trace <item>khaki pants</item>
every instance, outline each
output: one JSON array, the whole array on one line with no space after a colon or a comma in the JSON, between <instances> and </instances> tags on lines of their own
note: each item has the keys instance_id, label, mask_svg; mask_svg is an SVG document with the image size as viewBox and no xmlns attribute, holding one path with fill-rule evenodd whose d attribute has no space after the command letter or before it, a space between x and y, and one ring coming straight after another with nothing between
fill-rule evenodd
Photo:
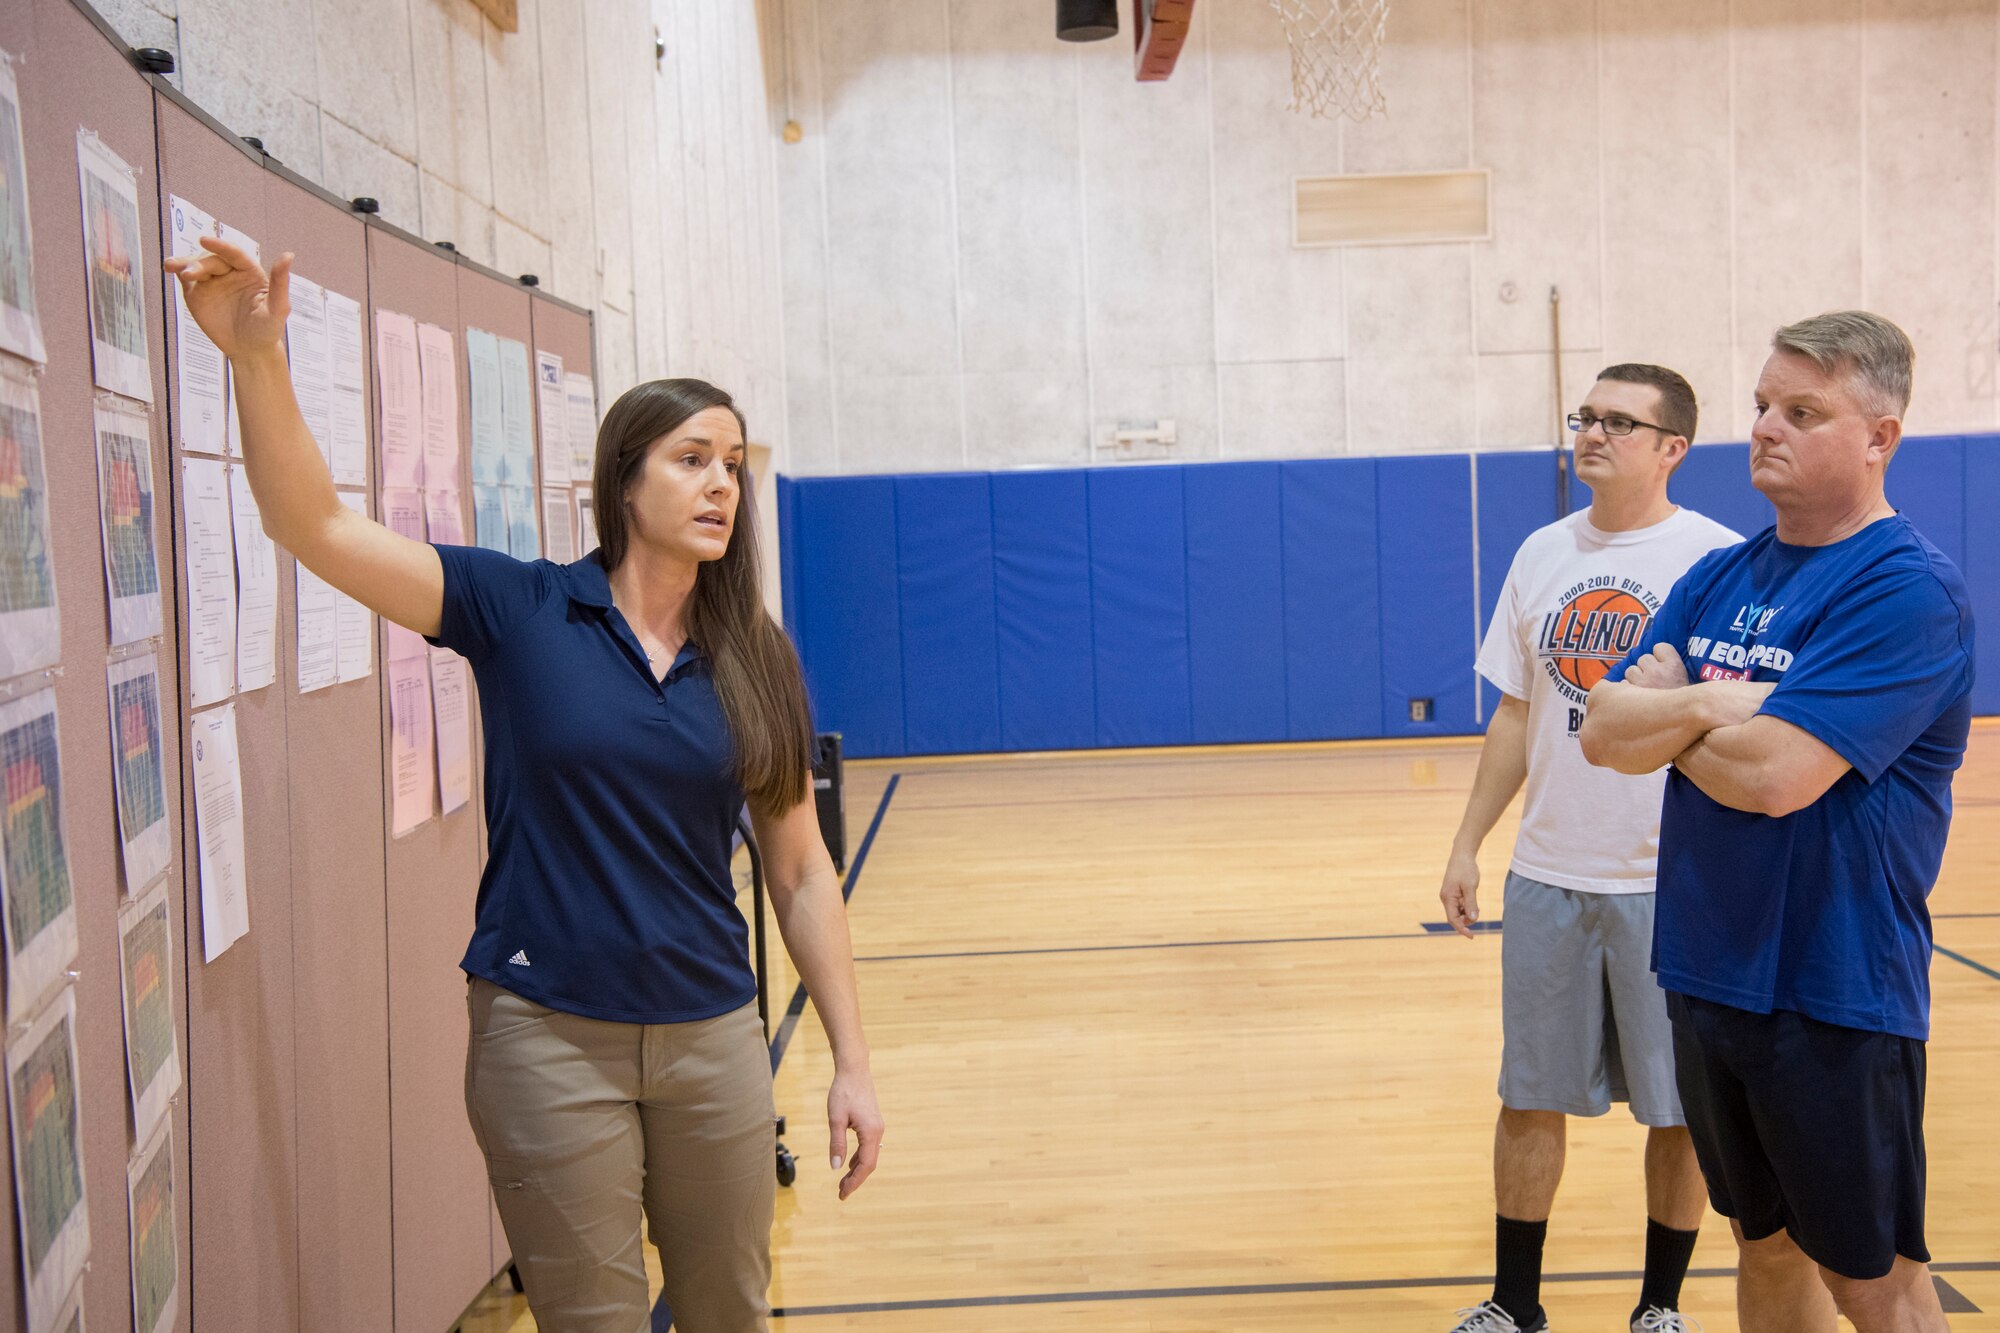
<instances>
[{"instance_id":1,"label":"khaki pants","mask_svg":"<svg viewBox=\"0 0 2000 1333\"><path fill-rule=\"evenodd\" d=\"M554 1011L475 978L469 992L470 1029L465 1099L528 1301L542 1333L645 1333L650 1319L640 1228L642 1213L662 1259L666 1294L678 1333L760 1333L767 1328L770 1234L776 1189L770 1063L755 1005L700 1022L654 1025L607 1022Z\"/></svg>"}]
</instances>

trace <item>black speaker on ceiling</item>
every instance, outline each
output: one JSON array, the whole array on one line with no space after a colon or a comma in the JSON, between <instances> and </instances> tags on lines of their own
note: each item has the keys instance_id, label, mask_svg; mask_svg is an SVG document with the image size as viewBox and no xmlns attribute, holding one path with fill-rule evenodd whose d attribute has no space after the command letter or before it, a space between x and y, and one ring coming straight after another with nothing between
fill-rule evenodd
<instances>
[{"instance_id":1,"label":"black speaker on ceiling","mask_svg":"<svg viewBox=\"0 0 2000 1333\"><path fill-rule=\"evenodd\" d=\"M1118 0L1057 0L1057 35L1062 40L1074 42L1097 41L1115 36L1119 32Z\"/></svg>"}]
</instances>

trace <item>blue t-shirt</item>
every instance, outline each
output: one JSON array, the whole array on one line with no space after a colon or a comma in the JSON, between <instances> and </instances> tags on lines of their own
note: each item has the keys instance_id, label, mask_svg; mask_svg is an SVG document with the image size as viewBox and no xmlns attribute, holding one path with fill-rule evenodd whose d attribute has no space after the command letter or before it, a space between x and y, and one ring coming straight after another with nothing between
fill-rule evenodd
<instances>
[{"instance_id":1,"label":"blue t-shirt","mask_svg":"<svg viewBox=\"0 0 2000 1333\"><path fill-rule=\"evenodd\" d=\"M1938 873L1951 816L1951 777L1963 758L1971 714L1973 627L1967 591L1957 568L1899 515L1874 522L1846 540L1818 548L1784 544L1773 530L1701 558L1676 585L1653 621L1653 631L1607 678L1618 680L1636 658L1664 641L1678 650L1696 679L1741 678L1779 683L1760 711L1811 733L1853 766L1818 801L1776 819L1721 806L1677 771L1669 775L1662 815L1653 967L1665 989L1757 1012L1792 1010L1824 1022L1927 1039L1931 929L1926 900Z\"/></svg>"},{"instance_id":2,"label":"blue t-shirt","mask_svg":"<svg viewBox=\"0 0 2000 1333\"><path fill-rule=\"evenodd\" d=\"M687 1022L731 1012L756 998L744 917L737 907L730 869L733 827L744 798L734 771L734 749L705 656L690 642L662 680L655 680L641 644L613 603L606 574L595 552L572 565L521 561L487 549L441 545L445 590L439 643L468 658L477 684L485 737L485 795L489 848L463 970L550 1008L599 1019L640 1023Z\"/></svg>"}]
</instances>

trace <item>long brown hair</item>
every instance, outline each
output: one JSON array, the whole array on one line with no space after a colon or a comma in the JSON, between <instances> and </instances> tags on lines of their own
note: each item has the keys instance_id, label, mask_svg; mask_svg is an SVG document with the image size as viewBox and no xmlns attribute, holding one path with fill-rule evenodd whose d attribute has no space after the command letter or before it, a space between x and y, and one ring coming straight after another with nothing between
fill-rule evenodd
<instances>
[{"instance_id":1,"label":"long brown hair","mask_svg":"<svg viewBox=\"0 0 2000 1333\"><path fill-rule=\"evenodd\" d=\"M684 629L705 653L733 742L738 782L757 813L776 816L805 800L813 746L812 720L797 655L787 635L770 617L763 604L753 479L746 464L739 473L739 499L729 542L721 559L700 563L685 615ZM607 573L618 569L630 547L627 498L654 444L701 411L715 407L729 408L748 438L743 416L728 393L697 378L646 381L628 390L608 410L598 431L593 476L601 560Z\"/></svg>"}]
</instances>

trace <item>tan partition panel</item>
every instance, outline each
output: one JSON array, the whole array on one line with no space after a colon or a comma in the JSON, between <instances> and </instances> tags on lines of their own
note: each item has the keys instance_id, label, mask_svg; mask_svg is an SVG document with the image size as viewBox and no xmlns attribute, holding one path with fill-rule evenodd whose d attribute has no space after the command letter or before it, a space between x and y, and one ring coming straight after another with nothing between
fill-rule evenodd
<instances>
[{"instance_id":1,"label":"tan partition panel","mask_svg":"<svg viewBox=\"0 0 2000 1333\"><path fill-rule=\"evenodd\" d=\"M534 334L529 290L462 264L458 276L461 329L478 328L524 343L529 349L532 375L533 338ZM510 1252L496 1209L492 1204L489 1191L488 1203L491 1242L490 1271L497 1272L510 1261ZM539 430L537 426L535 476L541 477ZM466 421L470 422L469 380L465 402Z\"/></svg>"},{"instance_id":2,"label":"tan partition panel","mask_svg":"<svg viewBox=\"0 0 2000 1333\"><path fill-rule=\"evenodd\" d=\"M155 405L151 417L163 594L175 600L159 650L170 815L179 831L169 889L175 909L177 1028L187 1084L174 1109L182 1329L447 1329L507 1256L463 1107L464 980L456 967L469 932L485 839L480 804L388 839L386 676L378 656L373 680L298 695L293 561L281 551L277 681L235 697L243 769L250 931L212 964L203 963L191 778L183 758L190 717L180 664L187 622L172 365L176 310L159 254L174 193L261 242L267 262L293 250L298 274L365 303L370 432L374 433L373 310L383 307L452 329L457 347L462 499L470 532L469 403L463 332L470 325L559 353L570 371L591 369L590 317L357 216L244 148L228 130L132 68L114 33L72 0L0 5L0 46L17 56L47 369L40 386L64 646L58 688L66 828L79 913L78 1072L92 1248L84 1295L90 1326L129 1326L131 1281L124 1169L135 1147L127 1096L115 914L122 903L105 679L108 642L75 132L87 126L137 169ZM19 1265L12 1211L0 1208L0 1302L19 1311Z\"/></svg>"},{"instance_id":3,"label":"tan partition panel","mask_svg":"<svg viewBox=\"0 0 2000 1333\"><path fill-rule=\"evenodd\" d=\"M530 299L530 336L527 340L531 359L537 350L552 352L563 359L565 373L589 374L595 384L593 353L593 323L589 313L536 292ZM492 1264L496 1272L511 1262L511 1254L496 1211L492 1228L493 1242ZM536 417L538 467L546 445L540 438L539 411ZM589 478L572 478L573 482L589 485Z\"/></svg>"},{"instance_id":4,"label":"tan partition panel","mask_svg":"<svg viewBox=\"0 0 2000 1333\"><path fill-rule=\"evenodd\" d=\"M533 339L531 357L536 350L549 352L561 357L565 374L576 373L590 376L595 385L593 361L593 325L590 313L538 293L532 297L531 316ZM540 417L537 413L538 448L546 456L547 443L539 439ZM572 478L572 484L590 485L590 477ZM566 438L563 447L571 448Z\"/></svg>"},{"instance_id":5,"label":"tan partition panel","mask_svg":"<svg viewBox=\"0 0 2000 1333\"><path fill-rule=\"evenodd\" d=\"M53 302L63 299L75 318L83 312L82 269L76 262L62 264L75 287L58 288L40 270L57 266L61 211L56 205L52 149L57 133L49 127L61 124L60 108L49 105L51 80L41 72L34 7L30 5L0 5L0 49L16 57L32 229L40 244L35 253L45 344L72 360L79 344L76 329L55 324ZM0 1305L17 1324L23 1304L18 1230L11 1192L0 1220ZM5 1161L12 1162L11 1120L0 1115L0 1142L6 1143ZM73 204L67 213L72 227L78 222L78 206ZM8 1035L0 1021L0 1054L4 1054ZM88 342L81 344L87 364ZM86 384L89 378L87 368L81 372ZM45 380L44 398L51 396Z\"/></svg>"},{"instance_id":6,"label":"tan partition panel","mask_svg":"<svg viewBox=\"0 0 2000 1333\"><path fill-rule=\"evenodd\" d=\"M92 1253L82 1284L89 1317L110 1327L128 1327L131 1307L126 1164L134 1147L127 1087L116 917L122 901L106 679L108 628L94 440L92 375L76 139L80 126L93 130L138 172L142 269L154 397L151 432L158 501L154 519L163 585L170 587L172 544L166 503L167 449L158 237L150 212L156 171L151 88L97 28L64 0L0 5L0 46L22 58L16 69L21 97L38 304L48 360L38 389L62 640L61 671L56 678L63 815L79 931L76 991L81 1144ZM170 772L181 762L176 636L170 618L160 652L162 742ZM180 1327L187 1328L186 1116L184 1099L174 1107L183 1293ZM20 1261L10 1192L4 1223L4 1298L18 1320ZM184 805L169 780L169 817L178 824ZM177 918L180 902L177 855L168 888ZM175 1019L183 1055L188 1047L184 1007ZM175 946L184 959L186 941L176 921Z\"/></svg>"},{"instance_id":7,"label":"tan partition panel","mask_svg":"<svg viewBox=\"0 0 2000 1333\"><path fill-rule=\"evenodd\" d=\"M287 731L290 761L298 1163L299 1324L302 1333L391 1328L393 1318L386 879L380 677L297 693L295 619L287 625ZM294 273L366 305L368 270L365 228L359 216L275 172L265 173L267 255L294 251ZM364 366L372 395L372 341L364 339Z\"/></svg>"},{"instance_id":8,"label":"tan partition panel","mask_svg":"<svg viewBox=\"0 0 2000 1333\"><path fill-rule=\"evenodd\" d=\"M466 316L461 305L458 345L459 359L459 405L461 425L461 496L465 503L463 518L467 542L476 541L472 519L470 379L465 358L465 329L484 328L497 334L501 330ZM466 280L484 284L473 287L468 294L474 310L512 310L519 297L526 295L526 289L491 275L483 275L467 261L459 260L460 302L468 298ZM475 800L479 830L482 869L489 844L483 795L485 762L483 721L474 698L474 734ZM487 1272L497 1275L506 1270L513 1261L497 1206L489 1188L487 1198L488 1234Z\"/></svg>"},{"instance_id":9,"label":"tan partition panel","mask_svg":"<svg viewBox=\"0 0 2000 1333\"><path fill-rule=\"evenodd\" d=\"M395 1329L426 1332L449 1327L490 1277L490 1187L463 1108L463 1064L467 1038L466 981L458 966L471 931L482 852L476 809L468 807L430 821L387 844L389 1049L393 1194ZM461 384L465 376L456 262L450 255L381 227L367 229L371 306L453 329ZM382 711L383 745L388 746L386 700ZM377 777L386 804L389 783ZM469 437L461 417L461 443Z\"/></svg>"},{"instance_id":10,"label":"tan partition panel","mask_svg":"<svg viewBox=\"0 0 2000 1333\"><path fill-rule=\"evenodd\" d=\"M274 684L234 696L242 779L249 933L211 963L202 963L198 871L193 820L183 832L188 875L190 958L188 980L194 1291L198 1325L227 1328L299 1327L298 1161L291 821L293 799L286 707L296 689L292 560L279 551L278 668ZM162 227L174 194L257 240L273 262L281 248L266 223L266 172L258 160L182 108L163 99L158 104ZM183 531L177 440L175 532ZM182 642L187 636L186 590L178 597ZM184 804L193 809L191 765L183 776ZM170 347L175 337L175 310L167 306L165 324Z\"/></svg>"},{"instance_id":11,"label":"tan partition panel","mask_svg":"<svg viewBox=\"0 0 2000 1333\"><path fill-rule=\"evenodd\" d=\"M593 321L589 312L537 293L531 298L532 348L552 352L563 358L565 372L590 375L595 383L593 349ZM587 479L572 479L588 485Z\"/></svg>"}]
</instances>

